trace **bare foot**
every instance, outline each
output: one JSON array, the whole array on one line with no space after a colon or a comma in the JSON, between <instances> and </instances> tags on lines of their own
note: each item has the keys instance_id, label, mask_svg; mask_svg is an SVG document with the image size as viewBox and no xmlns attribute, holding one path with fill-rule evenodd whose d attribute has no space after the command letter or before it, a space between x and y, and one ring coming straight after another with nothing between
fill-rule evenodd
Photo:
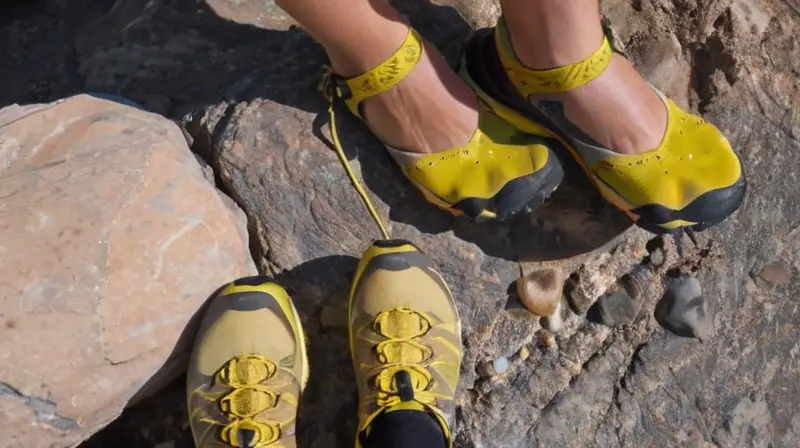
<instances>
[{"instance_id":1,"label":"bare foot","mask_svg":"<svg viewBox=\"0 0 800 448\"><path fill-rule=\"evenodd\" d=\"M557 94L538 95L531 98L535 105L540 101L559 101L564 107L565 116L580 129L606 148L616 152L628 154L640 153L654 149L660 145L666 129L667 119L667 112L663 102L638 73L629 61L619 55L615 55L609 66L599 77L588 83L571 91Z\"/></svg>"},{"instance_id":2,"label":"bare foot","mask_svg":"<svg viewBox=\"0 0 800 448\"><path fill-rule=\"evenodd\" d=\"M476 96L470 88L448 65L439 53L427 43L419 63L409 75L390 90L365 101L364 114L369 126L380 139L389 145L397 148L420 153L433 153L461 146L467 143L475 131L478 123L478 105Z\"/></svg>"},{"instance_id":3,"label":"bare foot","mask_svg":"<svg viewBox=\"0 0 800 448\"><path fill-rule=\"evenodd\" d=\"M616 152L630 154L648 151L659 146L666 130L667 112L664 103L624 57L615 54L610 64L600 76L590 82L570 91L551 95L538 95L532 99L535 106L541 100L557 101L562 104L566 118L586 134L605 147ZM597 0L501 0L511 44L521 63L532 69L547 69L569 65L588 57L600 48L604 37Z\"/></svg>"}]
</instances>

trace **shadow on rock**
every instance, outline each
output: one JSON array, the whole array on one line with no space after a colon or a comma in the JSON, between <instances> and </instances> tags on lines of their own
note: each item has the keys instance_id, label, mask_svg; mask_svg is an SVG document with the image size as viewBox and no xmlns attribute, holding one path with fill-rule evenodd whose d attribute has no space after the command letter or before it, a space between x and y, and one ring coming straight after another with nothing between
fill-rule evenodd
<instances>
[{"instance_id":1,"label":"shadow on rock","mask_svg":"<svg viewBox=\"0 0 800 448\"><path fill-rule=\"evenodd\" d=\"M359 260L346 256L328 256L305 263L292 270L277 276L273 280L288 290L300 315L307 338L309 361L312 372L300 405L298 423L298 446L308 446L320 438L337 440L340 445L351 444L356 424L356 393L345 322L338 323L339 328L334 330L326 329L320 324L324 307L346 309L351 279ZM185 371L191 349L208 303L219 292L221 286L204 303L187 324L169 358L132 398L122 416L82 444L82 448L113 446L124 448L148 446L167 441L173 441L175 447L193 447L186 407ZM329 427L321 422L330 420L314 418L320 414L337 415L335 427ZM342 392L338 394L325 393L332 389Z\"/></svg>"},{"instance_id":2,"label":"shadow on rock","mask_svg":"<svg viewBox=\"0 0 800 448\"><path fill-rule=\"evenodd\" d=\"M78 36L76 47L87 88L98 91L110 91L133 99L149 109L183 121L194 140L193 149L214 166L220 135L204 135L199 130L208 116L196 113L223 102L221 124L214 127L217 132L225 133L240 111L237 104L264 99L315 114L314 133L330 147L323 128L328 119L327 104L316 88L326 56L321 48L270 2L256 11L238 10L222 0L211 0L199 5L181 0L170 0L153 4L140 0L119 0L109 13ZM476 244L489 255L510 260L557 260L589 252L605 245L630 226L630 221L601 199L587 183L584 174L567 176L569 180L534 214L506 223L474 224L457 219L427 203L407 181L375 137L343 107L337 107L336 122L347 159L358 161L364 181L372 192L389 206L391 220L411 225L424 233L438 234L452 229L458 237ZM394 4L423 36L439 49L453 66L458 63L463 44L472 29L455 8L416 0L393 0ZM217 13L240 20L247 19L256 26L222 18ZM569 174L571 160L564 160Z\"/></svg>"},{"instance_id":3,"label":"shadow on rock","mask_svg":"<svg viewBox=\"0 0 800 448\"><path fill-rule=\"evenodd\" d=\"M359 262L355 257L334 255L303 263L294 269L278 276L275 280L286 288L301 316L307 338L309 363L311 367L311 376L301 399L298 421L298 446L311 446L317 440L336 440L335 446L352 445L356 424L357 395L349 346L346 322L335 322L329 326L322 318L325 308L342 309L344 315L348 305L350 284ZM321 415L336 415L334 419L317 417ZM326 424L333 420L335 425Z\"/></svg>"},{"instance_id":4,"label":"shadow on rock","mask_svg":"<svg viewBox=\"0 0 800 448\"><path fill-rule=\"evenodd\" d=\"M225 285L220 285L203 303L190 319L180 335L172 351L162 366L143 385L128 402L127 406L122 415L100 431L81 444L81 448L102 448L107 446L134 447L148 446L165 440L174 440L177 447L189 448L194 446L188 426L188 416L186 406L186 380L185 373L195 338L208 305Z\"/></svg>"}]
</instances>

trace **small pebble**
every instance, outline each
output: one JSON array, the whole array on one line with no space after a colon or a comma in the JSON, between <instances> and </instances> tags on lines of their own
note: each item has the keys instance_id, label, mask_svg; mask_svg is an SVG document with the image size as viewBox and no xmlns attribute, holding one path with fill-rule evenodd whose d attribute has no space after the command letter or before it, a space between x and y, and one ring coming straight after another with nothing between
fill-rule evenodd
<instances>
[{"instance_id":1,"label":"small pebble","mask_svg":"<svg viewBox=\"0 0 800 448\"><path fill-rule=\"evenodd\" d=\"M599 313L602 323L610 327L622 326L631 323L637 316L641 308L641 302L634 300L625 290L619 289L618 290L604 296L598 301Z\"/></svg>"},{"instance_id":2,"label":"small pebble","mask_svg":"<svg viewBox=\"0 0 800 448\"><path fill-rule=\"evenodd\" d=\"M661 326L679 336L686 337L701 338L704 331L706 314L704 299L699 281L693 277L682 276L672 281L668 287L666 292L656 306L654 316Z\"/></svg>"},{"instance_id":3,"label":"small pebble","mask_svg":"<svg viewBox=\"0 0 800 448\"><path fill-rule=\"evenodd\" d=\"M498 357L492 361L492 366L496 374L503 374L508 370L509 366L509 362L507 358L503 357Z\"/></svg>"},{"instance_id":4,"label":"small pebble","mask_svg":"<svg viewBox=\"0 0 800 448\"><path fill-rule=\"evenodd\" d=\"M548 349L555 346L555 339L554 335L550 332L546 330L541 330L538 334L538 343L540 347Z\"/></svg>"},{"instance_id":5,"label":"small pebble","mask_svg":"<svg viewBox=\"0 0 800 448\"><path fill-rule=\"evenodd\" d=\"M530 351L527 346L522 346L519 351L518 354L520 360L525 361L530 357Z\"/></svg>"},{"instance_id":6,"label":"small pebble","mask_svg":"<svg viewBox=\"0 0 800 448\"><path fill-rule=\"evenodd\" d=\"M521 275L517 281L517 292L521 303L530 311L539 316L549 316L554 314L557 310L562 296L563 278L563 274L560 269L550 268L546 268L531 273L527 275Z\"/></svg>"}]
</instances>

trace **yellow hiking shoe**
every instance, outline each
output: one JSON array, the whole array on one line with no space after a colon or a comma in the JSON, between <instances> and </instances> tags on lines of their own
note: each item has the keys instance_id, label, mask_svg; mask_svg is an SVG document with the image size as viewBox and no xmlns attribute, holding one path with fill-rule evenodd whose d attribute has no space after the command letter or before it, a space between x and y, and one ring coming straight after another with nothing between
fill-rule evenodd
<instances>
[{"instance_id":1,"label":"yellow hiking shoe","mask_svg":"<svg viewBox=\"0 0 800 448\"><path fill-rule=\"evenodd\" d=\"M498 117L480 101L478 126L467 145L432 154L420 154L393 147L385 146L405 175L423 194L429 202L456 215L464 215L476 220L503 220L521 212L528 212L539 206L559 185L563 177L561 165L548 146L560 143L556 140L521 132ZM364 120L362 105L365 100L388 90L402 81L417 65L423 53L423 41L417 32L410 28L405 42L391 57L373 69L359 76L347 79L328 71L320 84L320 89L331 102L331 131L335 147L343 164L348 164L337 137L333 103L341 99L353 114Z\"/></svg>"},{"instance_id":2,"label":"yellow hiking shoe","mask_svg":"<svg viewBox=\"0 0 800 448\"><path fill-rule=\"evenodd\" d=\"M260 277L247 277L229 284L212 300L202 322L194 347L187 374L188 411L195 444L198 448L216 447L295 447L295 425L299 400L309 374L304 335L297 313L285 289Z\"/></svg>"},{"instance_id":3,"label":"yellow hiking shoe","mask_svg":"<svg viewBox=\"0 0 800 448\"><path fill-rule=\"evenodd\" d=\"M460 322L454 300L448 288L427 257L409 242L401 240L380 240L373 243L364 253L357 270L351 291L349 310L350 344L359 396L358 416L359 421L355 447L362 448L371 430L371 425L380 414L401 410L415 410L427 413L439 423L448 447L452 447L452 431L455 419L455 407L454 396L457 388L462 351Z\"/></svg>"},{"instance_id":4,"label":"yellow hiking shoe","mask_svg":"<svg viewBox=\"0 0 800 448\"><path fill-rule=\"evenodd\" d=\"M632 155L619 154L601 146L566 119L561 109L548 107L548 102L530 103L531 95L569 91L591 81L601 74L611 62L613 51L607 37L595 54L577 63L548 70L532 70L523 66L513 51L505 21L501 18L496 28L478 31L468 42L461 71L482 89L477 91L497 114L521 130L543 135L543 127L552 131L550 135L561 140L603 196L610 202L629 215L639 226L656 233L670 232L683 228L703 230L724 220L741 205L746 191L746 181L740 160L723 134L711 124L682 110L671 100L654 88L663 101L668 113L668 122L664 138L658 147L648 152Z\"/></svg>"}]
</instances>

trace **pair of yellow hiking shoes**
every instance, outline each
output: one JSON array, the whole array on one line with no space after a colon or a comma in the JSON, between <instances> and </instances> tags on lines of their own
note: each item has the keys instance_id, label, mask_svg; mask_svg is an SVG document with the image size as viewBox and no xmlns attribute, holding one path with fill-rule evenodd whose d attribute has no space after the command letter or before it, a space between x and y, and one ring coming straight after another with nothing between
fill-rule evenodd
<instances>
[{"instance_id":1,"label":"pair of yellow hiking shoes","mask_svg":"<svg viewBox=\"0 0 800 448\"><path fill-rule=\"evenodd\" d=\"M452 447L452 432L455 416L455 397L462 354L461 328L455 302L447 286L428 258L410 243L402 240L379 240L369 247L359 263L351 289L348 316L350 347L359 397L357 447L362 448L374 420L383 413L407 410L427 413L440 425L446 444ZM238 280L224 287L211 302L201 324L188 370L187 384L189 417L196 446L206 448L216 447L283 448L296 447L295 432L299 401L310 374L305 337L297 311L285 289L258 276Z\"/></svg>"},{"instance_id":2,"label":"pair of yellow hiking shoes","mask_svg":"<svg viewBox=\"0 0 800 448\"><path fill-rule=\"evenodd\" d=\"M685 112L661 94L669 120L662 143L650 152L634 155L618 154L593 142L556 111L541 109L527 100L533 94L564 92L593 80L607 68L614 53L607 38L597 52L581 62L550 70L536 71L523 67L512 51L503 21L493 30L480 31L470 39L460 71L481 100L479 126L467 145L431 155L416 155L398 148L388 148L410 181L436 206L476 219L505 219L538 206L558 187L564 174L555 152L564 148L577 160L601 194L646 229L660 234L686 228L702 230L723 220L740 206L747 186L740 163L725 137L713 125ZM460 322L452 295L427 257L407 241L391 240L344 159L343 163L386 238L372 244L361 259L352 286L349 305L350 346L359 396L357 446L361 448L375 418L386 412L413 410L428 413L439 423L447 444L451 447L455 408L454 400L462 354ZM225 287L210 305L197 338L188 373L188 402L195 443L203 447L294 447L297 407L310 373L301 321L285 290L260 278L241 279ZM341 100L360 118L363 100L392 88L414 69L423 52L422 38L412 29L402 47L384 63L362 75L348 80L329 73L325 87L330 100ZM343 157L333 123L333 140Z\"/></svg>"}]
</instances>

